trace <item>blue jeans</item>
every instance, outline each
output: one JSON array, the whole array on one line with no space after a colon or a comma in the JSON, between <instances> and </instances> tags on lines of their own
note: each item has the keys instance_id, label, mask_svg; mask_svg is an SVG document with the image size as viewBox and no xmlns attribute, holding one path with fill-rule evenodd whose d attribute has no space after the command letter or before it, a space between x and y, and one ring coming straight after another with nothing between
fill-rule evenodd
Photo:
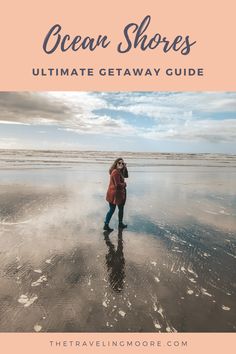
<instances>
[{"instance_id":1,"label":"blue jeans","mask_svg":"<svg viewBox=\"0 0 236 354\"><path fill-rule=\"evenodd\" d=\"M109 224L109 223L111 219L113 214L114 214L116 207L116 205L114 204L109 203L109 206L110 208L107 214L106 215L105 220L105 224ZM120 204L122 205L118 205L118 216L119 224L121 224L123 220L124 206L124 204Z\"/></svg>"}]
</instances>

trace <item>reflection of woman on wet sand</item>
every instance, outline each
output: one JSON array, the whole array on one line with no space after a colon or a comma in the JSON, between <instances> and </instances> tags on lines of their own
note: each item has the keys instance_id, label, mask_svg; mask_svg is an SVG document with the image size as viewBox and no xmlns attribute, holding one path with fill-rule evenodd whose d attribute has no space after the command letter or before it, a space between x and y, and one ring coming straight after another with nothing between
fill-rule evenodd
<instances>
[{"instance_id":1,"label":"reflection of woman on wet sand","mask_svg":"<svg viewBox=\"0 0 236 354\"><path fill-rule=\"evenodd\" d=\"M109 171L110 175L110 181L109 186L107 192L106 199L109 204L109 210L105 217L104 230L109 231L114 231L109 227L109 223L116 208L116 204L118 207L118 212L119 228L125 228L128 226L123 223L123 217L124 207L126 200L126 185L125 178L128 178L128 171L125 163L122 158L119 158L114 161Z\"/></svg>"},{"instance_id":2,"label":"reflection of woman on wet sand","mask_svg":"<svg viewBox=\"0 0 236 354\"><path fill-rule=\"evenodd\" d=\"M117 292L121 292L124 286L125 271L124 270L125 266L125 262L123 250L123 246L122 229L119 229L118 236L118 242L117 249L115 249L115 247L111 241L110 240L109 235L109 231L105 231L104 233L104 237L106 244L108 248L108 252L106 256L106 262L108 273L109 278L109 282L113 290Z\"/></svg>"}]
</instances>

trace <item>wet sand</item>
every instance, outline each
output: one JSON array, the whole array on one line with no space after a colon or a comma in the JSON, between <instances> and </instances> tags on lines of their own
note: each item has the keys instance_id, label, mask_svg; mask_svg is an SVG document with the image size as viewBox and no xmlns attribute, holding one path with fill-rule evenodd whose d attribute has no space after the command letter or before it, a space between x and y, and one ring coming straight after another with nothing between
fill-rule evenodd
<instances>
[{"instance_id":1,"label":"wet sand","mask_svg":"<svg viewBox=\"0 0 236 354\"><path fill-rule=\"evenodd\" d=\"M187 155L122 153L129 166L128 195L125 211L125 220L129 227L122 231L117 228L117 210L110 225L115 228L111 234L104 233L102 228L107 206L104 198L108 182L108 169L116 154L112 153L76 152L66 152L0 151L0 166L1 170L0 193L0 332L7 332L176 332L234 332L236 328L236 217L236 157L224 155Z\"/></svg>"}]
</instances>

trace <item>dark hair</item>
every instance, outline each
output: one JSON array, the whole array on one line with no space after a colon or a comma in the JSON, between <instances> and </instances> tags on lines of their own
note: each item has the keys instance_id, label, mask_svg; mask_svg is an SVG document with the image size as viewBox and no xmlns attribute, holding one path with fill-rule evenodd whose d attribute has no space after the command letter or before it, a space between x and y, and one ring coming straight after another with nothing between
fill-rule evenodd
<instances>
[{"instance_id":1,"label":"dark hair","mask_svg":"<svg viewBox=\"0 0 236 354\"><path fill-rule=\"evenodd\" d=\"M119 157L121 158L118 158L114 161L109 170L109 174L111 174L113 170L117 168L117 163L121 160L123 160L123 158ZM122 166L124 167L120 170L124 178L128 178L128 171L126 166Z\"/></svg>"}]
</instances>

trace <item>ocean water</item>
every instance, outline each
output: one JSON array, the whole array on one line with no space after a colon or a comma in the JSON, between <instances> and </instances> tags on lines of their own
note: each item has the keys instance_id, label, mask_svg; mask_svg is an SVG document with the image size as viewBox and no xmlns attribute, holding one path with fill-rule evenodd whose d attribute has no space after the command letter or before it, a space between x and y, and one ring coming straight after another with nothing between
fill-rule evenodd
<instances>
[{"instance_id":1,"label":"ocean water","mask_svg":"<svg viewBox=\"0 0 236 354\"><path fill-rule=\"evenodd\" d=\"M235 331L236 280L236 198L236 156L211 154L171 154L115 152L28 151L0 150L1 179L0 184L0 262L1 266L0 281L0 332L28 332L32 331L61 332L228 332ZM117 210L113 216L111 224L115 231L109 234L102 231L104 217L108 209L105 196L109 180L108 169L115 158L121 156L126 160L129 171L124 220L128 225L127 229L118 231Z\"/></svg>"}]
</instances>

